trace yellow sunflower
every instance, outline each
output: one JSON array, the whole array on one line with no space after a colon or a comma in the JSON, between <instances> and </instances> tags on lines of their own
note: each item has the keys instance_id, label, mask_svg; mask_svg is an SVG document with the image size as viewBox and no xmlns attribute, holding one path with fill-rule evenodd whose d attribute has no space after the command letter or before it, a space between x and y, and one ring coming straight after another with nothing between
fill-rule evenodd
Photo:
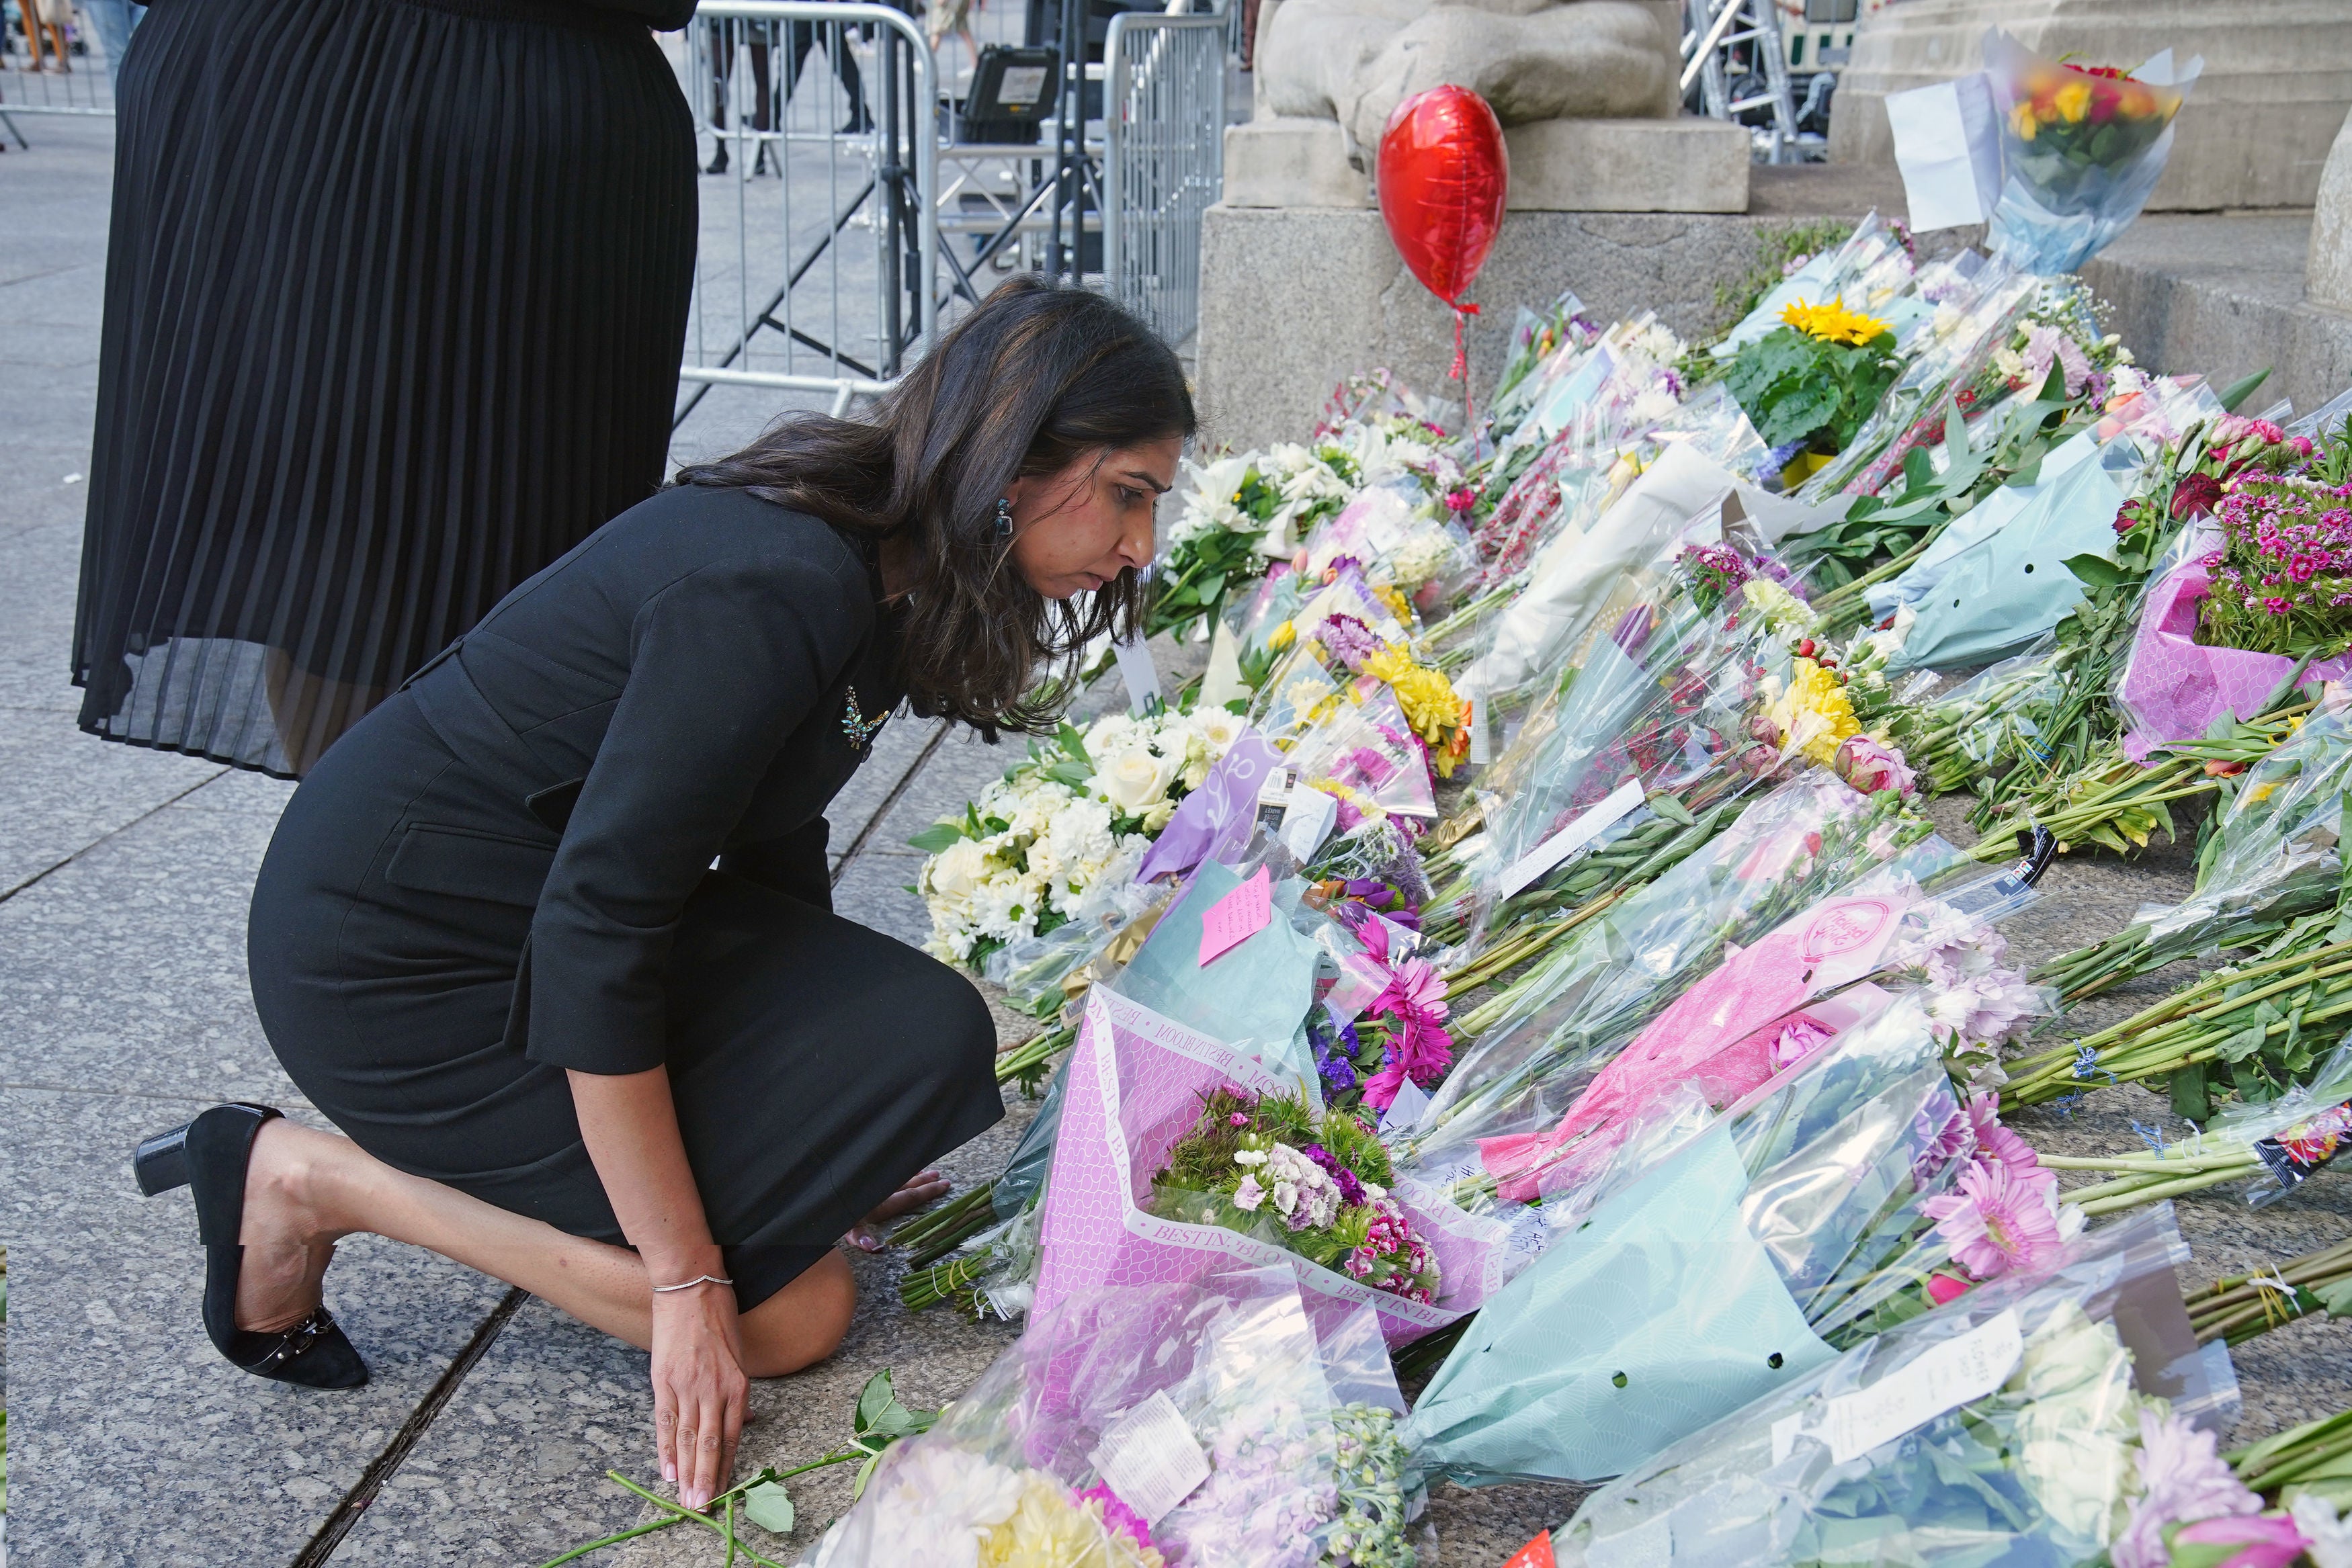
<instances>
[{"instance_id":1,"label":"yellow sunflower","mask_svg":"<svg viewBox=\"0 0 2352 1568\"><path fill-rule=\"evenodd\" d=\"M1800 302L1788 306L1782 315L1783 322L1817 340L1857 346L1866 345L1889 329L1887 322L1845 308L1840 298L1813 306Z\"/></svg>"}]
</instances>

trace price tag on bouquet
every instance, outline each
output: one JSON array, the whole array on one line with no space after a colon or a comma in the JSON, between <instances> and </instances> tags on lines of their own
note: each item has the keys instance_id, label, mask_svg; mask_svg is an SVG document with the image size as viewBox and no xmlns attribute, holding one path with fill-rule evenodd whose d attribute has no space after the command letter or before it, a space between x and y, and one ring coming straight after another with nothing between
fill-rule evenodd
<instances>
[{"instance_id":1,"label":"price tag on bouquet","mask_svg":"<svg viewBox=\"0 0 2352 1568\"><path fill-rule=\"evenodd\" d=\"M1211 1466L1195 1436L1164 1388L1155 1393L1108 1426L1088 1460L1120 1501L1154 1525L1209 1478Z\"/></svg>"},{"instance_id":2,"label":"price tag on bouquet","mask_svg":"<svg viewBox=\"0 0 2352 1568\"><path fill-rule=\"evenodd\" d=\"M1514 863L1503 876L1498 897L1508 899L1538 879L1643 803L1646 793L1638 779L1626 782L1607 797L1580 814Z\"/></svg>"}]
</instances>

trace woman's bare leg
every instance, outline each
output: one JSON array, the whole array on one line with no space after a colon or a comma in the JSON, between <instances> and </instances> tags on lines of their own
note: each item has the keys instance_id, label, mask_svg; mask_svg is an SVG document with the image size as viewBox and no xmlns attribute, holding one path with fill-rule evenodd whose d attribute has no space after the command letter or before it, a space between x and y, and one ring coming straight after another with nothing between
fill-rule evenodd
<instances>
[{"instance_id":1,"label":"woman's bare leg","mask_svg":"<svg viewBox=\"0 0 2352 1568\"><path fill-rule=\"evenodd\" d=\"M324 1273L338 1239L362 1231L423 1247L532 1292L571 1315L642 1349L651 1341L651 1282L637 1255L626 1248L580 1239L429 1180L394 1170L339 1134L322 1133L280 1119L264 1124L257 1135L248 1173L242 1233L245 1244L236 1312L238 1326L267 1332L288 1328L320 1302ZM845 1260L836 1251L740 1319L747 1375L781 1376L830 1354L846 1331L856 1291Z\"/></svg>"}]
</instances>

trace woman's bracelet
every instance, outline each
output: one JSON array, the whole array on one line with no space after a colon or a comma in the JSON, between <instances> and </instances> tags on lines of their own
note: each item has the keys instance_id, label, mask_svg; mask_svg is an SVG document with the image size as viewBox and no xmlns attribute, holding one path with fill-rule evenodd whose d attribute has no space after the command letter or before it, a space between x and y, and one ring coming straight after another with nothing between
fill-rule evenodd
<instances>
[{"instance_id":1,"label":"woman's bracelet","mask_svg":"<svg viewBox=\"0 0 2352 1568\"><path fill-rule=\"evenodd\" d=\"M653 1291L657 1294L679 1291L705 1284L732 1286L734 1282L731 1279L705 1275L675 1284L653 1287Z\"/></svg>"}]
</instances>

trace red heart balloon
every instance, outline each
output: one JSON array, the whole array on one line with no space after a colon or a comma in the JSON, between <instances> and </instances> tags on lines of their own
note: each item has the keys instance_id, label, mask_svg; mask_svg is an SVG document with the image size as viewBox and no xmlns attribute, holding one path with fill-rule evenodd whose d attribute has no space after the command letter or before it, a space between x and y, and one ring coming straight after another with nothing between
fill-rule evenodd
<instances>
[{"instance_id":1,"label":"red heart balloon","mask_svg":"<svg viewBox=\"0 0 2352 1568\"><path fill-rule=\"evenodd\" d=\"M1447 306L1460 309L1462 298L1484 265L1502 225L1507 197L1508 161L1501 127L1490 105L1474 90L1445 84L1406 99L1391 114L1380 141L1376 177L1380 208L1393 243L1413 275Z\"/></svg>"}]
</instances>

